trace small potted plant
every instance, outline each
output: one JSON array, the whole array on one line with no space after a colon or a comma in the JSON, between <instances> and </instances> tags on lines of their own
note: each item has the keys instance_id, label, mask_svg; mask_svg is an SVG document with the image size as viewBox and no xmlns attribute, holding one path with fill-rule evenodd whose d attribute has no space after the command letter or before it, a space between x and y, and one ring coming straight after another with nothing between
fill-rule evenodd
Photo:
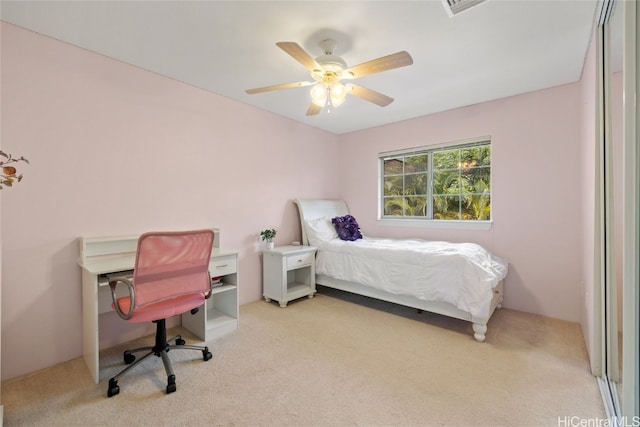
<instances>
[{"instance_id":1,"label":"small potted plant","mask_svg":"<svg viewBox=\"0 0 640 427\"><path fill-rule=\"evenodd\" d=\"M260 232L260 234L261 240L266 242L266 248L269 249L273 249L274 246L273 237L274 239L277 233L275 229L266 229Z\"/></svg>"}]
</instances>

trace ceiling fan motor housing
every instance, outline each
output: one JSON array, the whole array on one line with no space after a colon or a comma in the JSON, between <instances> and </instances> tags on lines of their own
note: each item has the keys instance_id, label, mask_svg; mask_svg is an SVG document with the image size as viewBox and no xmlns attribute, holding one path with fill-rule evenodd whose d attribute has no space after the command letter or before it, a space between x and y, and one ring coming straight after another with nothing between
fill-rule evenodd
<instances>
[{"instance_id":1,"label":"ceiling fan motor housing","mask_svg":"<svg viewBox=\"0 0 640 427\"><path fill-rule=\"evenodd\" d=\"M336 45L335 41L331 39L324 39L319 44L325 54L314 59L323 69L312 72L312 77L319 81L323 81L326 83L331 83L340 79L343 70L347 69L347 64L343 59L333 54L333 51Z\"/></svg>"},{"instance_id":2,"label":"ceiling fan motor housing","mask_svg":"<svg viewBox=\"0 0 640 427\"><path fill-rule=\"evenodd\" d=\"M347 68L346 62L341 58L332 54L337 43L332 39L323 39L319 44L324 53L325 54L316 58L316 62L322 66L325 70L330 71L341 71Z\"/></svg>"}]
</instances>

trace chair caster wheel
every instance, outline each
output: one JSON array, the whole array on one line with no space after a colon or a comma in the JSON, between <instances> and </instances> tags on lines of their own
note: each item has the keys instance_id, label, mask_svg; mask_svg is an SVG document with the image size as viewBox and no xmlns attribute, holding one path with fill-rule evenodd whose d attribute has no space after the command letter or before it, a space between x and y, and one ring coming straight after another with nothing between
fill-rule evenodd
<instances>
[{"instance_id":1,"label":"chair caster wheel","mask_svg":"<svg viewBox=\"0 0 640 427\"><path fill-rule=\"evenodd\" d=\"M175 392L177 388L176 386L175 379L175 375L172 375L168 377L168 383L166 389L166 393L169 394Z\"/></svg>"},{"instance_id":2,"label":"chair caster wheel","mask_svg":"<svg viewBox=\"0 0 640 427\"><path fill-rule=\"evenodd\" d=\"M126 364L130 364L134 362L136 358L129 350L125 351L123 357L125 365Z\"/></svg>"},{"instance_id":3,"label":"chair caster wheel","mask_svg":"<svg viewBox=\"0 0 640 427\"><path fill-rule=\"evenodd\" d=\"M120 389L117 383L117 380L111 379L109 380L108 397L116 396L115 395L119 394L120 390Z\"/></svg>"},{"instance_id":4,"label":"chair caster wheel","mask_svg":"<svg viewBox=\"0 0 640 427\"><path fill-rule=\"evenodd\" d=\"M178 337L175 342L177 346L178 345L185 345L186 343L186 341L180 337Z\"/></svg>"},{"instance_id":5,"label":"chair caster wheel","mask_svg":"<svg viewBox=\"0 0 640 427\"><path fill-rule=\"evenodd\" d=\"M208 347L205 347L202 351L203 356L203 360L206 361L212 359L212 354L208 349Z\"/></svg>"}]
</instances>

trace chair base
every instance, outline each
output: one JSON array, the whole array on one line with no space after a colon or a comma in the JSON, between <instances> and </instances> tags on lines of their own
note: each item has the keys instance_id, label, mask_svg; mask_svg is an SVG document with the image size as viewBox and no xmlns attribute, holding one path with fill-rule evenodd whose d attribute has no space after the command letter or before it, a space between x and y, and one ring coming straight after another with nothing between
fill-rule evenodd
<instances>
[{"instance_id":1,"label":"chair base","mask_svg":"<svg viewBox=\"0 0 640 427\"><path fill-rule=\"evenodd\" d=\"M167 376L167 380L166 393L168 394L176 391L175 374L168 353L171 350L198 350L202 352L203 360L207 361L212 358L212 354L206 346L199 346L187 345L180 335L174 337L166 340L166 320L162 319L155 322L156 326L155 346L151 347L143 347L124 351L123 355L124 363L129 365L113 377L109 379L108 393L108 397L116 396L120 391L117 379L152 355L162 358L163 363ZM136 360L136 356L132 353L142 352L147 351L142 357ZM171 345L172 341L176 343Z\"/></svg>"}]
</instances>

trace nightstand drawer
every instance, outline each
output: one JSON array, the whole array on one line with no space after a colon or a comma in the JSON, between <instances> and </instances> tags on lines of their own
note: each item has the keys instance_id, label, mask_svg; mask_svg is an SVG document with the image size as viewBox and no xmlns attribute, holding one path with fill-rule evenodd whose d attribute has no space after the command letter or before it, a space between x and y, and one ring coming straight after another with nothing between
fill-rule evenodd
<instances>
[{"instance_id":1,"label":"nightstand drawer","mask_svg":"<svg viewBox=\"0 0 640 427\"><path fill-rule=\"evenodd\" d=\"M309 253L292 255L287 257L287 269L291 269L312 264L315 255L314 251Z\"/></svg>"},{"instance_id":2,"label":"nightstand drawer","mask_svg":"<svg viewBox=\"0 0 640 427\"><path fill-rule=\"evenodd\" d=\"M237 269L235 256L227 256L225 257L218 257L210 263L209 268L209 272L212 277L222 276L230 274L236 273Z\"/></svg>"}]
</instances>

